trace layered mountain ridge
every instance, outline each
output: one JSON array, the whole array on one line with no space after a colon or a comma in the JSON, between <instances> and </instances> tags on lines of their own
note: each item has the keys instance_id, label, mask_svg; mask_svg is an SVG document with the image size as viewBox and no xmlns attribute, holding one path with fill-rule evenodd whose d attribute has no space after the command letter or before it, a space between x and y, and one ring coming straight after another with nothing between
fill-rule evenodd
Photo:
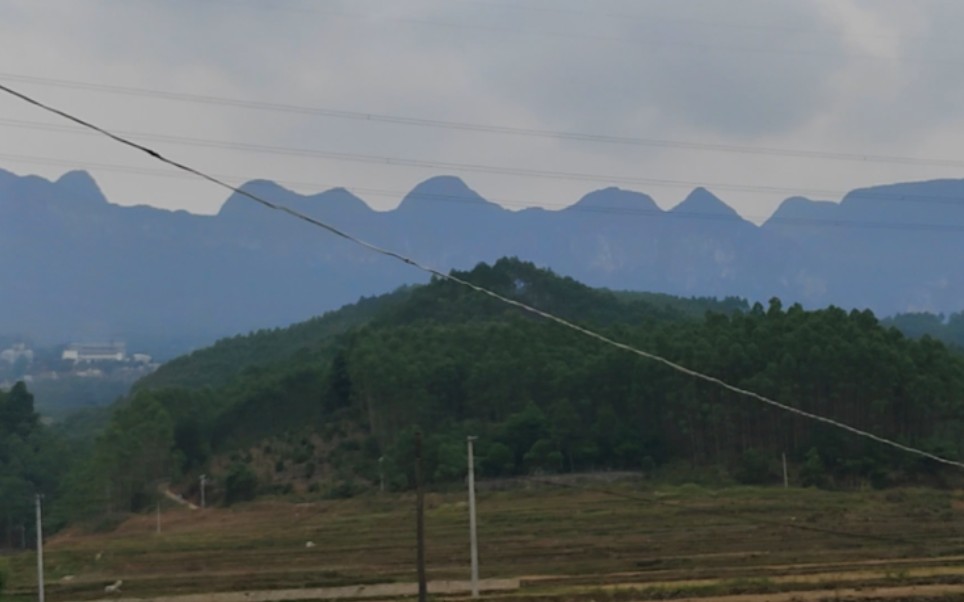
<instances>
[{"instance_id":1,"label":"layered mountain ridge","mask_svg":"<svg viewBox=\"0 0 964 602\"><path fill-rule=\"evenodd\" d=\"M674 208L664 212L647 194L611 187L591 192L567 208L511 211L482 197L457 177L440 175L417 185L393 211L376 211L343 187L303 196L264 179L247 183L245 190L306 214L380 246L399 251L439 270L462 269L514 255L595 286L695 296L740 296L759 301L775 296L811 307L834 305L871 309L880 314L920 310L958 312L964 304L964 180L939 180L864 188L849 193L839 203L792 196L760 227L744 219L710 191L698 187ZM0 303L0 333L19 334L46 341L177 338L202 343L224 335L289 324L403 284L426 280L425 274L234 194L214 217L110 204L87 172L71 172L54 181L0 171L0 250L7 266Z\"/></svg>"}]
</instances>

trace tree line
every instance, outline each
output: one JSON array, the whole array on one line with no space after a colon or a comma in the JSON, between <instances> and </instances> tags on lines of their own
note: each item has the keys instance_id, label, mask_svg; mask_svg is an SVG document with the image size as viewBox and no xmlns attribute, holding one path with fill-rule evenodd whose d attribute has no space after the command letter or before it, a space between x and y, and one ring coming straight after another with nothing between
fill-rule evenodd
<instances>
[{"instance_id":1,"label":"tree line","mask_svg":"<svg viewBox=\"0 0 964 602\"><path fill-rule=\"evenodd\" d=\"M796 484L824 487L881 486L909 483L942 484L955 477L930 462L778 410L607 345L440 279L352 309L351 317L327 316L306 325L237 338L176 362L116 406L108 426L61 484L64 516L77 520L116 515L149 507L166 481L193 496L200 472L213 476L212 500L229 503L263 493L304 491L341 497L380 486L402 489L412 486L414 432L424 433L425 477L432 483L458 482L465 474L465 436L477 435L477 467L482 477L629 469L657 476L669 470L746 483L780 482L779 456L787 456ZM601 331L608 336L785 403L950 458L964 458L964 357L932 338L913 339L882 323L870 312L829 308L811 312L773 299L768 305L643 297L596 290L516 259L458 274L464 278ZM202 378L205 367L217 367L211 387ZM258 355L258 340L270 341L270 354ZM705 305L698 317L693 308L696 302Z\"/></svg>"},{"instance_id":2,"label":"tree line","mask_svg":"<svg viewBox=\"0 0 964 602\"><path fill-rule=\"evenodd\" d=\"M0 546L10 549L30 546L35 541L34 502L36 494L44 494L56 499L62 490L62 479L68 470L69 458L64 441L42 424L34 406L34 398L23 382L19 382L7 391L0 390Z\"/></svg>"}]
</instances>

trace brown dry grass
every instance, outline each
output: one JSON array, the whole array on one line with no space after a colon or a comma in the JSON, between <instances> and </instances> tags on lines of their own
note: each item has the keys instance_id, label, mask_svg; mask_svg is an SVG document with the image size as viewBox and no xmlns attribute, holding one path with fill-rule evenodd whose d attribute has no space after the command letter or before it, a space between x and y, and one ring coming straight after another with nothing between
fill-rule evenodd
<instances>
[{"instance_id":1,"label":"brown dry grass","mask_svg":"<svg viewBox=\"0 0 964 602\"><path fill-rule=\"evenodd\" d=\"M925 490L843 493L820 491L734 488L716 491L685 487L633 492L669 504L655 505L594 492L539 487L484 493L479 498L480 555L484 577L523 578L523 589L513 596L534 600L598 599L614 588L627 601L637 595L685 597L690 589L702 596L734 593L749 582L747 589L810 591L828 583L838 588L866 584L896 588L909 581L921 584L964 579L964 513L951 493ZM48 600L90 600L103 595L103 584L122 578L126 595L138 597L163 594L321 588L371 583L409 583L414 581L414 498L410 495L385 495L338 501L261 501L233 508L196 511L173 507L164 513L162 535L155 535L154 515L132 516L111 533L64 532L48 543ZM466 579L468 566L467 519L463 493L437 493L427 496L428 562L431 579ZM32 557L14 558L13 589L28 595L33 580ZM796 529L792 525L902 538L900 542L831 535ZM759 525L757 518L780 523ZM626 494L636 485L620 485Z\"/></svg>"}]
</instances>

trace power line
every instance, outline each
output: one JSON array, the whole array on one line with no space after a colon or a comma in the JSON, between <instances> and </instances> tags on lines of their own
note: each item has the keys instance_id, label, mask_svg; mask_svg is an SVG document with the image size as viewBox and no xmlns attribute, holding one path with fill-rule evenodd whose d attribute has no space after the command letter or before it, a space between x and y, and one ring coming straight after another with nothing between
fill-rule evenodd
<instances>
[{"instance_id":1,"label":"power line","mask_svg":"<svg viewBox=\"0 0 964 602\"><path fill-rule=\"evenodd\" d=\"M513 207L519 210L543 210L553 212L618 215L632 217L666 219L694 219L704 221L720 221L732 223L736 220L759 219L784 226L805 227L821 227L907 231L964 232L964 225L942 223L861 221L838 219L770 217L751 215L737 217L726 215L656 209L602 206L585 206L578 203L565 206L557 205L533 206L530 202L500 198L485 199L504 207ZM196 176L162 169L154 169L112 164L0 153L0 159L18 163L84 168L147 176L182 179ZM327 188L329 192L340 188L356 196L362 195L396 199L405 197L449 203L472 204L477 202L461 196L426 193L414 193L404 190L346 186L280 179L271 179L275 184L319 188ZM228 180L243 180L244 176L212 173L216 178ZM964 200L935 197L935 202L944 201L956 203Z\"/></svg>"},{"instance_id":2,"label":"power line","mask_svg":"<svg viewBox=\"0 0 964 602\"><path fill-rule=\"evenodd\" d=\"M49 86L184 102L341 119L492 134L554 139L569 141L727 153L827 160L943 167L964 167L964 161L952 159L911 157L873 154L710 143L541 129L423 118L281 103L255 101L217 96L201 95L135 87L91 83L6 73L0 73L0 79Z\"/></svg>"},{"instance_id":3,"label":"power line","mask_svg":"<svg viewBox=\"0 0 964 602\"><path fill-rule=\"evenodd\" d=\"M366 154L226 141L144 133L119 131L120 135L155 141L210 148L216 148L274 156L291 156L321 158L346 162L380 164L395 166L441 169L542 178L556 180L571 180L601 183L617 183L686 188L703 185L716 189L755 193L810 194L820 196L836 196L840 191L824 190L805 190L771 186L746 185L723 183L702 183L693 181L644 178L606 174L574 173L563 171L464 163ZM91 133L85 130L35 122L25 122L18 120L0 120L2 125L71 133Z\"/></svg>"},{"instance_id":4,"label":"power line","mask_svg":"<svg viewBox=\"0 0 964 602\"><path fill-rule=\"evenodd\" d=\"M0 158L7 161L31 164L93 169L122 173L172 178L187 178L187 175L160 169L142 168L134 166L95 162L85 160L79 161L38 156L0 153Z\"/></svg>"},{"instance_id":5,"label":"power line","mask_svg":"<svg viewBox=\"0 0 964 602\"><path fill-rule=\"evenodd\" d=\"M907 231L964 232L964 224L913 222L860 221L854 220L822 218L798 218L751 215L733 215L641 208L605 206L585 206L578 203L567 205L534 205L530 202L503 198L492 198L487 200L506 208L511 207L517 210L544 210L554 212L620 215L620 216L664 219L694 219L704 221L718 221L731 223L738 220L750 223L755 219L776 224L797 227L823 227ZM87 161L79 161L27 155L0 153L0 159L19 163L84 168L146 176L184 179L196 176L167 170ZM281 185L335 189L341 188L354 195L376 196L389 199L412 198L449 203L472 204L478 202L461 196L427 193L414 193L405 190L347 186L280 179L271 179L275 183ZM864 195L857 193L850 198L878 198L897 201L928 200L937 203L964 204L964 198L913 196ZM212 173L216 178L228 180L243 180L244 176L216 173Z\"/></svg>"},{"instance_id":6,"label":"power line","mask_svg":"<svg viewBox=\"0 0 964 602\"><path fill-rule=\"evenodd\" d=\"M267 208L287 214L376 253L395 259L440 279L450 281L532 314L543 318L602 343L622 350L659 364L695 379L704 381L742 396L751 398L773 407L850 433L942 464L964 468L964 463L953 460L895 441L820 415L787 405L755 392L735 386L716 377L691 369L671 360L618 341L545 311L500 294L457 276L434 269L398 252L386 249L361 239L325 222L268 200L197 169L166 157L157 151L109 131L67 112L53 107L0 83L0 90L38 108L100 133L118 143L146 154L156 160L196 176L249 199Z\"/></svg>"},{"instance_id":7,"label":"power line","mask_svg":"<svg viewBox=\"0 0 964 602\"><path fill-rule=\"evenodd\" d=\"M473 164L408 158L291 147L125 131L118 131L118 135L148 140L208 148L216 148L272 156L313 157L339 161L406 167L428 168L543 178L553 180L583 181L606 184L611 183L631 184L676 189L688 189L703 186L717 190L737 191L754 194L781 194L832 197L848 194L853 198L864 198L893 201L929 201L953 204L964 203L964 197L954 197L931 195L874 193L820 189L805 189L776 186L747 185L715 182L709 183L700 181L659 179L588 173L573 173L561 171L498 166L485 164ZM91 134L90 130L32 121L0 119L0 126L19 127L75 134Z\"/></svg>"},{"instance_id":8,"label":"power line","mask_svg":"<svg viewBox=\"0 0 964 602\"><path fill-rule=\"evenodd\" d=\"M517 207L521 209L544 209L550 211L580 212L631 216L677 219L691 219L732 222L736 219L732 215L656 209L607 206L585 206L578 203L566 206L535 207L526 202L501 198L487 199L504 207ZM821 226L868 229L920 230L957 232L964 231L964 225L924 223L878 222L835 219L771 217L770 220L781 225L804 226ZM433 201L452 203L472 204L478 202L461 196L427 193L408 194L404 191L349 186L344 188L353 193L396 198L403 196ZM935 202L943 201L954 204L964 204L964 198L932 197ZM741 221L762 218L763 216L750 215L738 217ZM867 198L857 194L856 198ZM894 200L910 200L904 198Z\"/></svg>"}]
</instances>

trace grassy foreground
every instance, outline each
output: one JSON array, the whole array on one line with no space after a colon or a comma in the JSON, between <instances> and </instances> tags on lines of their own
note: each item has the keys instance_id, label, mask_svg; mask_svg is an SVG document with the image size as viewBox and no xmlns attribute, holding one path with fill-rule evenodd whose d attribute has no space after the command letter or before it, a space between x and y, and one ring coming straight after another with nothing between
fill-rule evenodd
<instances>
[{"instance_id":1,"label":"grassy foreground","mask_svg":"<svg viewBox=\"0 0 964 602\"><path fill-rule=\"evenodd\" d=\"M964 581L964 497L952 492L925 489L851 492L764 488L705 489L695 486L661 487L634 481L603 485L585 480L577 490L536 483L499 490L482 488L478 500L481 571L484 578L521 577L519 590L497 594L500 599L553 600L631 600L759 594L920 585L949 585L947 591L898 599L938 599ZM190 510L178 507L163 509L161 534L156 533L155 515L132 516L111 533L64 532L47 542L47 599L53 602L103 598L105 584L122 579L124 597L321 587L415 581L414 495L385 493L347 500L261 501L226 509ZM427 494L427 559L430 580L467 580L469 560L467 507L464 491ZM35 557L28 554L7 558L11 599L35 599Z\"/></svg>"}]
</instances>

